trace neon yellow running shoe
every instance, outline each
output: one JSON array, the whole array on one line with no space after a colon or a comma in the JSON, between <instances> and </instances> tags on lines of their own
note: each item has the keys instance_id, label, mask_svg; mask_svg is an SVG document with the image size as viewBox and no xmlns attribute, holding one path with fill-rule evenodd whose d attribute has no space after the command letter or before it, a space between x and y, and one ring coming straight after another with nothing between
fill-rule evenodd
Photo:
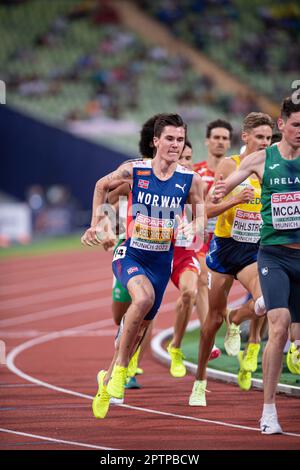
<instances>
[{"instance_id":1,"label":"neon yellow running shoe","mask_svg":"<svg viewBox=\"0 0 300 470\"><path fill-rule=\"evenodd\" d=\"M294 343L291 343L289 350L286 356L286 360L287 366L289 370L292 374L300 375L300 350L296 347Z\"/></svg>"},{"instance_id":2,"label":"neon yellow running shoe","mask_svg":"<svg viewBox=\"0 0 300 470\"><path fill-rule=\"evenodd\" d=\"M144 370L142 368L138 367L137 367L136 371L136 375L140 375L144 374Z\"/></svg>"},{"instance_id":3,"label":"neon yellow running shoe","mask_svg":"<svg viewBox=\"0 0 300 470\"><path fill-rule=\"evenodd\" d=\"M171 360L170 372L173 377L180 378L185 376L186 374L186 368L184 364L183 363L184 356L180 348L176 348L172 346L169 344L167 348L167 350L170 356Z\"/></svg>"},{"instance_id":4,"label":"neon yellow running shoe","mask_svg":"<svg viewBox=\"0 0 300 470\"><path fill-rule=\"evenodd\" d=\"M258 364L258 356L260 348L260 343L249 343L246 351L243 358L243 369L246 371L251 372L255 372L257 368Z\"/></svg>"},{"instance_id":5,"label":"neon yellow running shoe","mask_svg":"<svg viewBox=\"0 0 300 470\"><path fill-rule=\"evenodd\" d=\"M241 345L240 328L239 326L234 323L230 323L230 319L229 318L231 311L227 309L227 319L226 317L227 325L227 331L224 340L224 346L226 351L229 356L237 356L240 350Z\"/></svg>"},{"instance_id":6,"label":"neon yellow running shoe","mask_svg":"<svg viewBox=\"0 0 300 470\"><path fill-rule=\"evenodd\" d=\"M206 401L206 389L207 381L205 380L196 380L194 383L193 387L192 392L189 399L189 405L192 406L207 406Z\"/></svg>"},{"instance_id":7,"label":"neon yellow running shoe","mask_svg":"<svg viewBox=\"0 0 300 470\"><path fill-rule=\"evenodd\" d=\"M138 360L140 352L140 347L138 347L138 348L131 358L129 363L128 366L127 373L127 377L133 377L135 376L137 372Z\"/></svg>"},{"instance_id":8,"label":"neon yellow running shoe","mask_svg":"<svg viewBox=\"0 0 300 470\"><path fill-rule=\"evenodd\" d=\"M122 366L114 365L114 366L111 377L108 383L107 387L107 391L110 396L121 399L124 397L124 389L126 381L127 375L127 368Z\"/></svg>"},{"instance_id":9,"label":"neon yellow running shoe","mask_svg":"<svg viewBox=\"0 0 300 470\"><path fill-rule=\"evenodd\" d=\"M246 391L250 390L251 386L251 372L247 371L243 369L243 353L241 350L238 355L239 365L240 363L240 369L238 373L237 380L239 386L242 390Z\"/></svg>"},{"instance_id":10,"label":"neon yellow running shoe","mask_svg":"<svg viewBox=\"0 0 300 470\"><path fill-rule=\"evenodd\" d=\"M98 390L98 391L92 402L92 407L93 413L95 418L100 419L104 419L107 414L109 408L110 400L110 396L107 391L107 387L106 387L103 382L107 371L103 370L102 370L97 374Z\"/></svg>"}]
</instances>

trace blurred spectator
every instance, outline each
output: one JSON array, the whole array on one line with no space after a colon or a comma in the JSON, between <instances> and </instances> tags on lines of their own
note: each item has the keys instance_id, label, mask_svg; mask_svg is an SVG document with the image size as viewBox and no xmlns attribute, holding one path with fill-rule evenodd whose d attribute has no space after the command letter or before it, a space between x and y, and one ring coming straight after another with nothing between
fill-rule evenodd
<instances>
[{"instance_id":1,"label":"blurred spectator","mask_svg":"<svg viewBox=\"0 0 300 470\"><path fill-rule=\"evenodd\" d=\"M44 190L41 185L33 185L28 188L26 195L28 205L31 211L32 228L33 234L42 234L45 229L45 222L46 200Z\"/></svg>"}]
</instances>

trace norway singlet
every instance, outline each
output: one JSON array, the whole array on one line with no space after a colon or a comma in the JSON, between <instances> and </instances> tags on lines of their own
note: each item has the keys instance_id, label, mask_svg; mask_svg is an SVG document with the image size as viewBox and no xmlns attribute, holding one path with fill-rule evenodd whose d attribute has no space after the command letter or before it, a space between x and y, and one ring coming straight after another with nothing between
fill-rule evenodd
<instances>
[{"instance_id":1,"label":"norway singlet","mask_svg":"<svg viewBox=\"0 0 300 470\"><path fill-rule=\"evenodd\" d=\"M113 270L116 277L125 288L130 279L137 275L145 275L153 285L155 292L155 303L145 319L149 320L154 317L160 305L162 297L170 276L174 245L175 215L181 216L190 190L194 173L178 165L172 176L167 181L160 180L154 173L152 167L152 161L139 161L133 163L133 178L131 208L132 218L129 228L128 238L116 249L113 260Z\"/></svg>"}]
</instances>

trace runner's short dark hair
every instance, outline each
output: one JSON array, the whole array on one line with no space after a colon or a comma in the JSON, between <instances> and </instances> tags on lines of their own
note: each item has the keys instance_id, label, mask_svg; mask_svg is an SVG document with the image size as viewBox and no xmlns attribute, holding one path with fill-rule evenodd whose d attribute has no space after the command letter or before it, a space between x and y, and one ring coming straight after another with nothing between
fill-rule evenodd
<instances>
[{"instance_id":1,"label":"runner's short dark hair","mask_svg":"<svg viewBox=\"0 0 300 470\"><path fill-rule=\"evenodd\" d=\"M284 119L286 119L290 117L292 113L300 112L300 102L296 103L294 98L292 97L286 97L283 101L281 107L281 117Z\"/></svg>"},{"instance_id":2,"label":"runner's short dark hair","mask_svg":"<svg viewBox=\"0 0 300 470\"><path fill-rule=\"evenodd\" d=\"M158 117L162 116L164 114L156 114L150 118L144 123L140 132L139 151L141 155L142 156L148 158L153 158L155 154L155 148L153 144L154 130L154 125Z\"/></svg>"},{"instance_id":3,"label":"runner's short dark hair","mask_svg":"<svg viewBox=\"0 0 300 470\"><path fill-rule=\"evenodd\" d=\"M187 126L182 119L180 115L176 114L161 114L157 119L155 122L154 127L154 136L156 137L160 137L164 128L167 126L182 127L185 129L185 134L187 131Z\"/></svg>"},{"instance_id":4,"label":"runner's short dark hair","mask_svg":"<svg viewBox=\"0 0 300 470\"><path fill-rule=\"evenodd\" d=\"M224 128L228 130L230 135L230 140L231 140L233 132L233 129L230 123L227 121L221 119L217 119L217 120L211 122L207 125L206 132L206 138L209 138L211 134L211 131L215 128Z\"/></svg>"}]
</instances>

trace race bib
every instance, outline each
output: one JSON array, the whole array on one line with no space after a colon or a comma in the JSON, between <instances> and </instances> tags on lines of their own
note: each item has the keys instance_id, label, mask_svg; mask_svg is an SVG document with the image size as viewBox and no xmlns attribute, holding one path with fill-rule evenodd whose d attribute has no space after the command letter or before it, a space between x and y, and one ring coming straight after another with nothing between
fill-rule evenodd
<instances>
[{"instance_id":1,"label":"race bib","mask_svg":"<svg viewBox=\"0 0 300 470\"><path fill-rule=\"evenodd\" d=\"M272 224L275 229L279 230L300 229L300 191L294 191L296 192L280 193L276 193L272 194L271 202L272 216Z\"/></svg>"},{"instance_id":2,"label":"race bib","mask_svg":"<svg viewBox=\"0 0 300 470\"><path fill-rule=\"evenodd\" d=\"M262 222L260 213L258 212L245 211L240 209L236 209L235 215L231 231L231 237L235 240L240 242L255 243L259 242L260 236L260 229Z\"/></svg>"},{"instance_id":3,"label":"race bib","mask_svg":"<svg viewBox=\"0 0 300 470\"><path fill-rule=\"evenodd\" d=\"M161 219L143 215L139 213L135 219L133 231L131 238L130 246L136 248L148 251L158 251L162 252L169 251L173 235L174 227L174 221L171 219Z\"/></svg>"},{"instance_id":4,"label":"race bib","mask_svg":"<svg viewBox=\"0 0 300 470\"><path fill-rule=\"evenodd\" d=\"M125 258L126 254L127 247L125 246L120 246L114 251L113 261L117 261L116 260Z\"/></svg>"}]
</instances>

